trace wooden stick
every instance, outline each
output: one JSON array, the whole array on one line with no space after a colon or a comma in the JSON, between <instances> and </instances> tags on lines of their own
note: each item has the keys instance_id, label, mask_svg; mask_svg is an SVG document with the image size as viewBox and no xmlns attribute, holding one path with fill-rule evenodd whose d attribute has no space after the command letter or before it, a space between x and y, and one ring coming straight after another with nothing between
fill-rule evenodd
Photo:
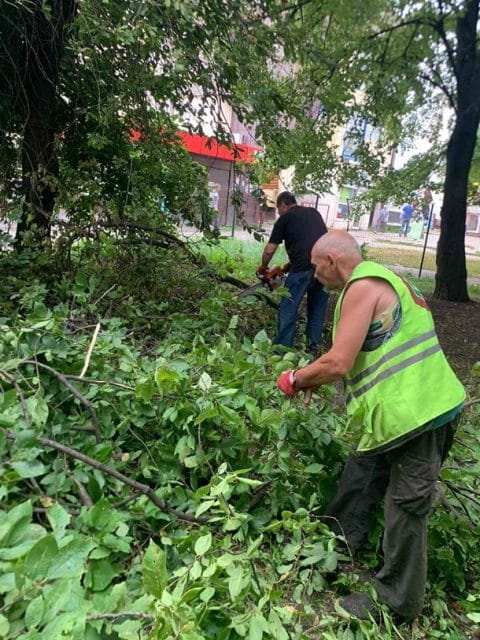
<instances>
[{"instance_id":1,"label":"wooden stick","mask_svg":"<svg viewBox=\"0 0 480 640\"><path fill-rule=\"evenodd\" d=\"M79 376L81 378L83 378L88 368L93 349L96 342L101 325L102 324L98 323L95 328L94 333L87 352L83 368Z\"/></svg>"}]
</instances>

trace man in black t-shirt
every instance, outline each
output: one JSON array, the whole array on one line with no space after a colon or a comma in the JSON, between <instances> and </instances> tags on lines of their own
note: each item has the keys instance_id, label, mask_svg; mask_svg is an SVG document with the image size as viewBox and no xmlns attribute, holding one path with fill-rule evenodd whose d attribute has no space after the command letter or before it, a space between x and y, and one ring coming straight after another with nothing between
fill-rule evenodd
<instances>
[{"instance_id":1,"label":"man in black t-shirt","mask_svg":"<svg viewBox=\"0 0 480 640\"><path fill-rule=\"evenodd\" d=\"M281 192L276 200L279 217L274 226L268 243L264 250L258 272L264 273L278 246L284 241L290 264L289 273L284 286L290 291L290 297L282 297L278 311L278 327L275 343L292 347L296 326L297 312L304 295L307 294L307 348L312 354L316 355L321 338L324 318L328 297L321 283L315 280L313 267L310 260L312 247L319 238L328 231L320 214L316 209L297 205L295 197L290 192Z\"/></svg>"}]
</instances>

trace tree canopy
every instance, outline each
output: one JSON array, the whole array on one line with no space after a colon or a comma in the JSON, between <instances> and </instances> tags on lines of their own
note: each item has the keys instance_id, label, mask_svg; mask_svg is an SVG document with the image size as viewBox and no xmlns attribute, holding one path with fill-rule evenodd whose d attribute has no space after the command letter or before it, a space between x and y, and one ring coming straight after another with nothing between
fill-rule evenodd
<instances>
[{"instance_id":1,"label":"tree canopy","mask_svg":"<svg viewBox=\"0 0 480 640\"><path fill-rule=\"evenodd\" d=\"M419 109L441 109L440 95L454 112L451 136L447 146L441 235L438 248L437 296L467 301L464 232L469 172L480 118L478 37L478 0L453 3L435 0L420 4L406 0L368 0L358 5L344 0L319 3L313 0L291 3L266 0L256 3L181 0L177 2L106 2L61 0L3 3L0 13L0 76L4 87L0 107L2 205L18 216L20 233L37 228L48 234L55 208L66 207L70 219L90 220L101 211L118 218L152 216L165 225L177 211L203 226L209 217L203 169L191 162L174 137L180 125L202 130L202 116L212 110L220 139L230 137L218 109L222 102L230 104L244 121L252 125L265 151L263 163L267 172L295 164L297 186L328 191L333 181L372 187L386 171L384 155L417 127ZM358 144L355 163L341 161L331 141L339 127L348 125L351 137L359 136L365 122L383 132L377 144ZM142 133L136 144L129 139L132 128Z\"/></svg>"}]
</instances>

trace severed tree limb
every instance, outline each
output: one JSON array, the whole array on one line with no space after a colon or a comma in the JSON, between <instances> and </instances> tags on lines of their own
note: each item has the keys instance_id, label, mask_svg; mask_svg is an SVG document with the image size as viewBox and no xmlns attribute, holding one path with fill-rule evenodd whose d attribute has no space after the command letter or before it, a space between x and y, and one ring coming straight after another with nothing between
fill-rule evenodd
<instances>
[{"instance_id":1,"label":"severed tree limb","mask_svg":"<svg viewBox=\"0 0 480 640\"><path fill-rule=\"evenodd\" d=\"M92 403L87 400L68 380L65 376L51 367L36 360L24 360L18 364L20 366L29 364L43 369L49 372L57 378L80 402L89 412L92 420L92 426L94 426L96 442L101 443L102 439L98 418Z\"/></svg>"},{"instance_id":2,"label":"severed tree limb","mask_svg":"<svg viewBox=\"0 0 480 640\"><path fill-rule=\"evenodd\" d=\"M458 489L453 486L453 484L445 480L441 480L448 488L452 493L457 500L460 506L465 513L470 523L475 527L475 522L470 513L467 507L462 500L463 497L461 493L459 495Z\"/></svg>"},{"instance_id":3,"label":"severed tree limb","mask_svg":"<svg viewBox=\"0 0 480 640\"><path fill-rule=\"evenodd\" d=\"M441 505L458 520L465 522L468 527L472 529L474 528L474 524L467 511L467 515L470 521L465 520L464 516L450 503L445 494L445 492L439 481L436 487L436 501Z\"/></svg>"},{"instance_id":4,"label":"severed tree limb","mask_svg":"<svg viewBox=\"0 0 480 640\"><path fill-rule=\"evenodd\" d=\"M137 232L151 233L161 237L162 240L144 237L124 238L119 240L128 244L146 244L152 246L156 246L164 249L173 244L180 248L186 253L193 263L208 271L208 275L212 276L218 281L227 283L242 289L246 289L252 285L229 275L223 276L216 272L204 257L192 250L188 243L179 238L174 234L157 227L136 223L123 223L100 222L95 225L96 229L108 230L109 229L124 230L139 233ZM278 303L273 300L264 292L259 291L251 294L251 295L260 299L273 309L278 309Z\"/></svg>"},{"instance_id":5,"label":"severed tree limb","mask_svg":"<svg viewBox=\"0 0 480 640\"><path fill-rule=\"evenodd\" d=\"M268 480L255 491L251 499L248 504L247 508L247 512L249 512L263 499L264 495L268 493L273 482L272 480Z\"/></svg>"},{"instance_id":6,"label":"severed tree limb","mask_svg":"<svg viewBox=\"0 0 480 640\"><path fill-rule=\"evenodd\" d=\"M76 483L79 493L80 499L83 505L89 508L93 507L93 502L90 496L86 490L84 486L74 475L71 470L66 456L64 456L64 466L67 476L71 478Z\"/></svg>"},{"instance_id":7,"label":"severed tree limb","mask_svg":"<svg viewBox=\"0 0 480 640\"><path fill-rule=\"evenodd\" d=\"M107 385L129 391L135 391L134 387L113 381L105 380L96 380L88 378L84 378L76 375L64 374L64 377L68 380L73 380L89 384L100 385Z\"/></svg>"},{"instance_id":8,"label":"severed tree limb","mask_svg":"<svg viewBox=\"0 0 480 640\"><path fill-rule=\"evenodd\" d=\"M130 612L126 611L126 612L98 614L87 616L87 621L104 620L114 622L126 617L137 618L150 622L154 622L155 618L154 616L141 612Z\"/></svg>"},{"instance_id":9,"label":"severed tree limb","mask_svg":"<svg viewBox=\"0 0 480 640\"><path fill-rule=\"evenodd\" d=\"M464 403L463 407L464 409L468 407L478 403L480 402L480 398L476 398L476 399L471 400L465 403Z\"/></svg>"},{"instance_id":10,"label":"severed tree limb","mask_svg":"<svg viewBox=\"0 0 480 640\"><path fill-rule=\"evenodd\" d=\"M152 488L142 483L135 481L114 469L74 449L49 438L38 437L37 441L41 444L47 447L52 448L70 457L80 461L115 478L124 484L134 489L146 497L161 510L166 511L184 521L203 524L209 521L204 517L196 517L191 514L187 513L171 508L161 499L157 496ZM14 440L15 436L12 431L6 431L7 437Z\"/></svg>"}]
</instances>

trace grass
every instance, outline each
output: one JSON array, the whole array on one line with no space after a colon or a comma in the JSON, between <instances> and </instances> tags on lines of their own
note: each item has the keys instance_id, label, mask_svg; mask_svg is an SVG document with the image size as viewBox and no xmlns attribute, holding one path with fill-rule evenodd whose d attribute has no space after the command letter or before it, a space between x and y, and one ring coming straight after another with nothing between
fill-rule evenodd
<instances>
[{"instance_id":1,"label":"grass","mask_svg":"<svg viewBox=\"0 0 480 640\"><path fill-rule=\"evenodd\" d=\"M211 262L221 269L247 282L254 282L256 269L260 262L265 243L255 241L226 238L221 240L216 244L207 244L199 240L197 246L200 252ZM425 294L432 294L436 283L430 274L419 278L415 275L418 271L420 260L420 252L410 251L399 252L394 250L368 246L368 258L377 261L382 264L391 265L399 264L413 270L408 275L409 279ZM271 263L281 265L287 262L287 256L283 245L278 248ZM426 254L423 268L428 271L436 271L434 256ZM476 300L480 299L480 285L469 285L468 289L470 297ZM470 276L480 277L480 261L473 265L477 268L472 274L472 261L467 261L467 268Z\"/></svg>"},{"instance_id":2,"label":"grass","mask_svg":"<svg viewBox=\"0 0 480 640\"><path fill-rule=\"evenodd\" d=\"M402 249L400 253L396 248L372 246L368 245L368 257L383 264L392 265L398 264L418 271L421 259L421 251ZM467 272L470 277L480 278L480 260L467 259ZM424 258L423 269L431 271L436 271L435 254L431 252L426 252Z\"/></svg>"},{"instance_id":3,"label":"grass","mask_svg":"<svg viewBox=\"0 0 480 640\"><path fill-rule=\"evenodd\" d=\"M203 255L212 263L241 279L247 282L254 281L256 277L255 272L261 261L261 258L265 243L258 242L254 241L234 239L221 239L217 245L207 245L199 242L198 247ZM289 260L282 244L277 250L274 257L271 262L271 266L276 265L283 265Z\"/></svg>"}]
</instances>

